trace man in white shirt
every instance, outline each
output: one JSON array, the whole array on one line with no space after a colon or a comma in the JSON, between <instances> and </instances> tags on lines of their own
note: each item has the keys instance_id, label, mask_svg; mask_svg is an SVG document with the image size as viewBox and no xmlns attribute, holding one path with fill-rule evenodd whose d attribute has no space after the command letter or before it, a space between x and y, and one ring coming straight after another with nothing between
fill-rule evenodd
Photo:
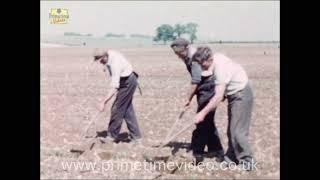
<instances>
[{"instance_id":1,"label":"man in white shirt","mask_svg":"<svg viewBox=\"0 0 320 180\"><path fill-rule=\"evenodd\" d=\"M196 48L192 47L187 39L179 38L172 42L171 47L175 53L185 64L187 69L190 74L191 78L190 88L186 102L184 107L188 108L195 94L197 97L197 101L198 105L197 112L201 111L206 105L214 94L214 83L212 80L212 72L208 71L203 71L198 63L191 60L196 51ZM208 148L208 155L212 157L216 157L218 161L223 161L224 152L214 120L215 110L211 110L205 117L203 122L199 123L195 129L192 134L191 144L191 148L197 164L203 160L205 146L209 147Z\"/></svg>"},{"instance_id":2,"label":"man in white shirt","mask_svg":"<svg viewBox=\"0 0 320 180\"><path fill-rule=\"evenodd\" d=\"M111 78L110 90L107 96L101 105L100 110L103 111L108 101L116 94L116 98L112 105L111 112L111 116L107 132L107 138L104 140L109 140L114 141L117 137L120 131L123 119L125 119L127 126L129 130L129 137L132 141L136 142L140 142L141 135L132 102L134 93L136 89L137 85L137 81L138 75L133 71L132 66L124 56L120 52L113 50L106 50L96 49L94 57L94 60L99 62L107 68Z\"/></svg>"},{"instance_id":3,"label":"man in white shirt","mask_svg":"<svg viewBox=\"0 0 320 180\"><path fill-rule=\"evenodd\" d=\"M253 93L246 73L242 67L224 55L219 53L213 53L209 47L199 47L193 58L197 62L201 65L202 69L212 71L214 76L215 90L215 94L210 101L195 117L195 123L197 124L203 121L205 117L211 110L216 108L221 101L227 96L228 102L228 128L227 132L228 138L228 148L225 159L228 162L232 161L245 165L248 171L253 169L254 162L252 152L248 140L249 129L253 104Z\"/></svg>"}]
</instances>

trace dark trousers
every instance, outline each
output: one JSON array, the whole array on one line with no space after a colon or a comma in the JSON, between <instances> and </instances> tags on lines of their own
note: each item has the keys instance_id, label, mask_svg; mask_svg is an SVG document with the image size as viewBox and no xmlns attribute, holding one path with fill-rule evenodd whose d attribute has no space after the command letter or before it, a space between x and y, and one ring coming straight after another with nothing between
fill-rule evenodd
<instances>
[{"instance_id":1,"label":"dark trousers","mask_svg":"<svg viewBox=\"0 0 320 180\"><path fill-rule=\"evenodd\" d=\"M252 158L252 154L248 140L249 128L251 119L251 115L253 104L253 95L252 90L249 83L244 89L232 95L228 96L228 128L227 132L228 138L228 149L226 154L232 161L238 162L241 160L247 160Z\"/></svg>"},{"instance_id":2,"label":"dark trousers","mask_svg":"<svg viewBox=\"0 0 320 180\"><path fill-rule=\"evenodd\" d=\"M136 117L132 102L134 93L136 89L137 85L137 77L133 72L130 76L123 78L123 76L120 80L120 86L118 91L117 96L112 106L111 111L111 116L108 128L108 136L112 137L113 138L117 138L118 135L120 131L123 120L123 118L126 122L131 137L135 139L141 138L141 135Z\"/></svg>"},{"instance_id":3,"label":"dark trousers","mask_svg":"<svg viewBox=\"0 0 320 180\"><path fill-rule=\"evenodd\" d=\"M203 154L206 144L208 148L208 152L216 152L220 154L221 156L224 153L218 133L218 131L215 125L214 120L215 110L214 110L207 114L204 120L198 124L192 134L192 138L191 147L193 151L193 154ZM197 112L200 112L208 103L213 96L214 94L214 82L211 77L202 77L202 81L201 82L198 86L197 93L197 99L198 107Z\"/></svg>"}]
</instances>

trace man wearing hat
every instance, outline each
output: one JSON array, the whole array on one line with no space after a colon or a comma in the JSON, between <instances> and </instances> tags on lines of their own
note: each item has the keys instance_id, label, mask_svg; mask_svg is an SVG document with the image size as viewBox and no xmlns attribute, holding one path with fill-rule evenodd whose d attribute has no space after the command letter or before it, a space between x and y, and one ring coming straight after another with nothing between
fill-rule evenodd
<instances>
[{"instance_id":1,"label":"man wearing hat","mask_svg":"<svg viewBox=\"0 0 320 180\"><path fill-rule=\"evenodd\" d=\"M228 139L228 149L225 158L224 158L227 163L232 163L232 161L237 164L241 164L248 170L252 170L257 162L254 162L248 139L249 129L253 104L253 93L246 73L242 66L236 63L226 56L220 53L212 53L212 50L208 47L199 47L193 57L195 62L198 62L201 66L203 70L207 70L213 72L214 76L215 89L215 94L210 101L195 117L195 123L199 124L204 121L208 113L209 113L218 106L221 101L226 97L228 101L228 127L227 131Z\"/></svg>"},{"instance_id":2,"label":"man wearing hat","mask_svg":"<svg viewBox=\"0 0 320 180\"><path fill-rule=\"evenodd\" d=\"M197 101L198 105L197 112L201 111L206 105L214 94L214 84L212 79L213 77L211 72L201 70L201 66L196 62L192 62L192 58L196 51L196 49L190 46L188 40L181 38L179 38L172 42L171 47L175 53L185 64L187 69L191 76L191 84L187 99L185 104L185 108L188 108L195 94L197 97ZM207 145L208 149L208 154L212 156L216 156L219 162L223 160L224 151L222 146L220 140L217 129L215 125L214 120L215 110L212 110L205 116L204 121L198 124L196 128L192 133L191 148L195 157L197 162L202 162L203 158L205 146Z\"/></svg>"},{"instance_id":3,"label":"man wearing hat","mask_svg":"<svg viewBox=\"0 0 320 180\"><path fill-rule=\"evenodd\" d=\"M111 88L107 96L103 101L99 110L103 111L108 101L116 94L116 98L112 105L111 112L111 116L107 132L107 137L102 140L106 141L114 141L117 137L120 131L123 119L125 120L129 131L129 137L132 141L140 143L141 135L132 102L134 93L136 89L137 85L137 81L138 75L133 71L132 66L126 58L120 52L113 50L106 50L96 49L94 56L94 61L99 62L108 69L108 71L111 77L111 82L110 86Z\"/></svg>"}]
</instances>

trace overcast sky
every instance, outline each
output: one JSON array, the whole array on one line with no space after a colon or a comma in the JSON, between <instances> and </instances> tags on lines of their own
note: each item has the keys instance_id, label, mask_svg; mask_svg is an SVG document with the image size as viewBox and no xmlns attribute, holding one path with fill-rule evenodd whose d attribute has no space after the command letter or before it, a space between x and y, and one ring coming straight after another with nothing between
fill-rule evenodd
<instances>
[{"instance_id":1,"label":"overcast sky","mask_svg":"<svg viewBox=\"0 0 320 180\"><path fill-rule=\"evenodd\" d=\"M201 39L202 38L218 40L279 40L280 36L280 5L279 1L187 1L93 1L72 1L74 2L60 1L53 2L45 1L41 1L41 34L62 34L66 32L91 33L97 36L101 36L109 32L120 34L124 33L129 34L137 33L150 35L154 36L156 27L162 24L170 24L194 22L199 25L197 36ZM49 19L49 12L51 8L63 8L68 9L70 18L68 24L62 25L50 24Z\"/></svg>"}]
</instances>

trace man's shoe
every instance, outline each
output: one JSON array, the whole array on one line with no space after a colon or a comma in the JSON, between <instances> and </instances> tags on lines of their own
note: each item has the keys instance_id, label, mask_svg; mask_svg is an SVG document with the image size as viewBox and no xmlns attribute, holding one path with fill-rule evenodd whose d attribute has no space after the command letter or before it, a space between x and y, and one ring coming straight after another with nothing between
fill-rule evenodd
<instances>
[{"instance_id":1,"label":"man's shoe","mask_svg":"<svg viewBox=\"0 0 320 180\"><path fill-rule=\"evenodd\" d=\"M133 138L129 136L130 143L131 143L135 146L142 146L143 145L142 142L142 138Z\"/></svg>"},{"instance_id":2,"label":"man's shoe","mask_svg":"<svg viewBox=\"0 0 320 180\"><path fill-rule=\"evenodd\" d=\"M214 156L217 162L222 162L224 159L224 152L222 151L209 151L207 154L208 157L210 158L214 158Z\"/></svg>"},{"instance_id":3,"label":"man's shoe","mask_svg":"<svg viewBox=\"0 0 320 180\"><path fill-rule=\"evenodd\" d=\"M116 140L115 139L109 136L105 136L107 137L101 137L99 138L101 142L102 141L104 143L112 143Z\"/></svg>"},{"instance_id":4,"label":"man's shoe","mask_svg":"<svg viewBox=\"0 0 320 180\"><path fill-rule=\"evenodd\" d=\"M239 161L239 165L240 165L242 170L251 171L255 170L257 169L256 164L257 166L257 162L252 158L246 158L248 159L241 160Z\"/></svg>"},{"instance_id":5,"label":"man's shoe","mask_svg":"<svg viewBox=\"0 0 320 180\"><path fill-rule=\"evenodd\" d=\"M193 154L194 158L194 165L198 166L202 161L203 163L204 158L202 154Z\"/></svg>"},{"instance_id":6,"label":"man's shoe","mask_svg":"<svg viewBox=\"0 0 320 180\"><path fill-rule=\"evenodd\" d=\"M225 155L223 161L220 163L222 164L224 168L230 168L235 166L239 163L237 161L233 161L232 159Z\"/></svg>"}]
</instances>

